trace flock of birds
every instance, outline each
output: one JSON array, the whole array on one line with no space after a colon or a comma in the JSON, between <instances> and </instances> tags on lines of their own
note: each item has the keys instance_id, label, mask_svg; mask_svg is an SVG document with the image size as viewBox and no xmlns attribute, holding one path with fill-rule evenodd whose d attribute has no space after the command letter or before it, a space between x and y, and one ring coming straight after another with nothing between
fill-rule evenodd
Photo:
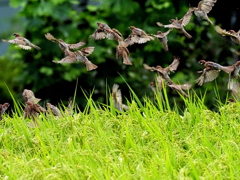
<instances>
[{"instance_id":1,"label":"flock of birds","mask_svg":"<svg viewBox=\"0 0 240 180\"><path fill-rule=\"evenodd\" d=\"M157 38L162 45L165 51L168 51L168 40L167 38L168 34L174 30L181 32L188 38L193 38L184 28L190 21L192 15L194 14L198 17L207 21L212 25L214 25L212 21L208 18L208 14L212 9L217 0L201 0L196 7L190 7L184 16L180 19L170 19L170 24L164 25L159 22L155 22L159 27L169 28L167 32L158 31L156 35L148 34L142 29L130 26L131 33L125 40L122 35L117 29L111 28L106 24L98 22L97 24L97 28L93 34L88 37L94 40L108 39L119 42L116 48L116 58L122 58L125 65L133 65L129 58L130 53L127 47L136 44L144 44ZM200 86L217 78L221 70L229 74L228 88L232 93L235 99L240 100L240 88L239 77L240 61L230 66L223 66L217 63L210 61L200 60L199 63L203 65L204 69L197 72L202 74L200 76L195 82ZM57 39L49 33L45 34L45 36L48 40L59 44L60 49L64 52L64 58L59 61L52 61L55 63L70 63L79 62L84 63L88 72L99 67L93 63L86 57L94 52L94 47L87 47L74 51L71 50L78 49L86 44L85 42L81 41L75 44L68 44L61 39ZM164 68L159 65L155 67L151 67L145 63L143 66L146 70L157 72L157 78L149 84L154 92L161 90L165 84L169 87L175 90L182 95L188 97L187 93L183 91L189 90L192 86L192 84L188 83L181 85L174 83L169 76L171 72L176 71L180 62L180 58L175 56L173 61L169 66ZM31 118L36 125L35 117L40 113L47 111L36 103L40 102L35 97L32 91L28 90L24 90L23 95L26 104L24 112L24 118ZM18 45L19 47L29 51L32 47L40 51L41 48L33 44L27 39L14 32L15 39L11 40L1 40L3 41ZM118 85L114 83L112 90L112 95L115 108L121 111L124 109L128 109L128 106L122 104L122 96ZM229 36L233 42L240 44L240 29L237 33L233 30L227 31L218 26L215 26L216 32L224 36ZM56 107L50 104L47 104L48 109L56 109L51 111L53 115L60 114ZM1 117L10 104L6 103L0 106Z\"/></svg>"}]
</instances>

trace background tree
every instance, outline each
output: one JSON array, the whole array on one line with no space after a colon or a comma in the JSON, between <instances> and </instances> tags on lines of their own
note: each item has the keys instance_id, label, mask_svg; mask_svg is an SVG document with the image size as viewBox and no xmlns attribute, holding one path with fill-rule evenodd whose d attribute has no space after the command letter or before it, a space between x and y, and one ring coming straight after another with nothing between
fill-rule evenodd
<instances>
[{"instance_id":1,"label":"background tree","mask_svg":"<svg viewBox=\"0 0 240 180\"><path fill-rule=\"evenodd\" d=\"M146 96L154 96L148 84L154 79L155 74L145 70L142 65L144 63L154 66L158 65L165 66L172 62L174 56L180 56L181 62L179 67L175 74L171 75L173 81L177 83L193 82L200 75L196 72L204 68L196 62L202 59L219 62L224 65L230 65L237 61L238 57L234 52L237 48L239 51L238 45L232 43L228 38L220 36L208 22L193 16L190 23L185 28L194 38L188 39L174 30L169 34L168 39L169 51L165 52L162 46L157 40L148 42L145 44L135 44L129 47L130 55L133 65L129 66L122 64L122 60L115 57L117 42L105 39L106 40L94 41L89 39L89 35L93 33L97 27L97 22L107 23L112 28L116 28L122 33L125 38L131 33L129 26L135 26L140 28L150 34L156 34L158 30L164 31L168 30L156 25L157 21L168 24L169 20L176 17L180 19L186 12L190 6L197 6L198 0L191 1L165 0L149 0L144 2L135 0L114 1L110 0L95 1L83 0L71 0L67 1L63 0L42 1L24 0L20 1L16 0L10 0L10 5L14 8L20 7L21 9L15 18L23 19L19 25L22 31L18 33L29 39L35 44L41 47L41 51L33 50L27 51L10 46L8 53L0 58L0 69L2 73L0 75L1 82L0 86L1 100L10 102L10 96L5 87L5 83L18 100L22 101L21 94L24 88L33 90L36 96L53 104L62 101L67 101L69 97L73 96L77 81L78 79L78 89L76 99L78 105L83 108L86 102L81 88L85 90L89 93L93 90L93 98L97 101L105 103L107 99L106 94L107 88L116 83L120 85L123 95L129 98L129 90L123 79L123 77L136 93L139 97ZM81 40L86 41L86 46L94 46L96 50L88 57L94 64L98 65L98 69L88 72L83 64L76 63L72 64L55 64L51 61L63 59L64 55L59 48L58 45L47 40L44 36L48 31L57 38L61 38L68 43L75 43ZM237 30L240 28L236 20L239 19L239 11L236 7L236 2L232 0L231 3L224 4L219 0L208 15L216 24L220 24L225 29L233 29ZM197 94L203 93L207 90L206 104L213 109L216 96L214 90L214 82L199 87L195 84L193 88ZM221 72L219 79L216 80L221 97L224 101L227 93L227 84L228 76ZM182 102L178 95L169 88L168 91L171 101ZM1 39L10 39L13 32L6 32ZM221 15L224 11L224 17Z\"/></svg>"}]
</instances>

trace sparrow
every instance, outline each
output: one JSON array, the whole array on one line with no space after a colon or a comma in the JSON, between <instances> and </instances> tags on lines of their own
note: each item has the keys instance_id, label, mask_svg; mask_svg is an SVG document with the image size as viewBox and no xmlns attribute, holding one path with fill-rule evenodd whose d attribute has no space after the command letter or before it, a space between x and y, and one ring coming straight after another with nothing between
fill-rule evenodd
<instances>
[{"instance_id":1,"label":"sparrow","mask_svg":"<svg viewBox=\"0 0 240 180\"><path fill-rule=\"evenodd\" d=\"M35 97L34 93L33 92L33 91L26 89L25 88L22 94L23 100L24 98L25 103L29 101L29 102L37 104L41 99Z\"/></svg>"},{"instance_id":2,"label":"sparrow","mask_svg":"<svg viewBox=\"0 0 240 180\"><path fill-rule=\"evenodd\" d=\"M168 41L167 36L170 32L172 29L169 29L168 31L164 33L160 31L157 32L157 35L152 35L155 36L157 39L158 37L158 39L163 46L165 51L168 51L168 47L167 43Z\"/></svg>"},{"instance_id":3,"label":"sparrow","mask_svg":"<svg viewBox=\"0 0 240 180\"><path fill-rule=\"evenodd\" d=\"M46 103L47 111L49 114L53 114L55 116L61 116L62 115L59 109L55 106L50 103Z\"/></svg>"},{"instance_id":4,"label":"sparrow","mask_svg":"<svg viewBox=\"0 0 240 180\"><path fill-rule=\"evenodd\" d=\"M240 44L240 30L237 32L236 32L233 30L231 30L227 31L221 28L220 26L216 26L215 29L217 32L223 36L230 36L231 40L236 43L239 44Z\"/></svg>"},{"instance_id":5,"label":"sparrow","mask_svg":"<svg viewBox=\"0 0 240 180\"><path fill-rule=\"evenodd\" d=\"M231 90L235 87L237 86L232 83L238 83L239 85L239 77L240 65L240 61L237 61L236 63L230 66L223 66L217 63L213 63L213 67L219 70L221 70L227 73L228 75L229 73L228 89Z\"/></svg>"},{"instance_id":6,"label":"sparrow","mask_svg":"<svg viewBox=\"0 0 240 180\"><path fill-rule=\"evenodd\" d=\"M169 20L171 24L167 25L163 25L162 23L158 22L155 23L159 26L163 26L165 28L175 29L180 31L180 32L184 33L184 34L187 38L191 38L193 37L189 34L187 32L184 28L184 26L186 26L189 22L191 18L192 14L192 8L189 8L189 9L185 15L179 20L177 18L175 19L171 19Z\"/></svg>"},{"instance_id":7,"label":"sparrow","mask_svg":"<svg viewBox=\"0 0 240 180\"><path fill-rule=\"evenodd\" d=\"M200 77L194 81L199 85L200 86L201 86L205 83L212 81L218 77L220 70L216 68L213 67L213 64L214 62L202 60L201 60L197 63L203 64L205 68L201 71L198 71L198 73L202 73Z\"/></svg>"},{"instance_id":8,"label":"sparrow","mask_svg":"<svg viewBox=\"0 0 240 180\"><path fill-rule=\"evenodd\" d=\"M98 22L98 24L97 22L98 27L93 34L89 36L90 39L99 40L107 38L108 39L112 40L116 40L116 41L121 39L122 37L121 33L116 29L112 29L106 24Z\"/></svg>"},{"instance_id":9,"label":"sparrow","mask_svg":"<svg viewBox=\"0 0 240 180\"><path fill-rule=\"evenodd\" d=\"M10 105L9 103L3 103L5 104L0 104L0 120L2 120L2 116L8 108Z\"/></svg>"},{"instance_id":10,"label":"sparrow","mask_svg":"<svg viewBox=\"0 0 240 180\"><path fill-rule=\"evenodd\" d=\"M89 71L96 69L99 66L97 66L90 61L86 56L90 55L94 50L94 47L85 47L87 48L82 48L81 50L73 52L68 49L67 48L64 52L66 56L62 60L58 61L52 61L55 63L73 63L78 61L85 64L88 72Z\"/></svg>"},{"instance_id":11,"label":"sparrow","mask_svg":"<svg viewBox=\"0 0 240 180\"><path fill-rule=\"evenodd\" d=\"M38 50L42 49L41 48L33 44L27 39L23 37L16 33L12 34L15 36L15 39L11 40L6 40L2 39L3 42L8 42L14 44L18 44L18 46L16 46L26 50L30 50L32 47Z\"/></svg>"},{"instance_id":12,"label":"sparrow","mask_svg":"<svg viewBox=\"0 0 240 180\"><path fill-rule=\"evenodd\" d=\"M117 42L119 43L116 49L116 57L117 59L122 58L123 60L123 64L130 65L132 65L132 63L129 58L130 54L129 50L127 48L128 44L126 43L124 42L126 41L120 40Z\"/></svg>"},{"instance_id":13,"label":"sparrow","mask_svg":"<svg viewBox=\"0 0 240 180\"><path fill-rule=\"evenodd\" d=\"M180 62L180 58L179 57L175 57L174 55L174 59L172 63L167 67L163 68L160 66L159 65L155 67L151 67L144 63L143 65L145 69L149 70L150 71L157 71L160 76L164 79L169 82L173 82L172 81L169 76L170 72L176 72L174 71L178 69L177 68Z\"/></svg>"},{"instance_id":14,"label":"sparrow","mask_svg":"<svg viewBox=\"0 0 240 180\"><path fill-rule=\"evenodd\" d=\"M217 1L218 0L201 0L198 4L198 6L197 7L193 7L192 9L194 13L196 16L206 20L212 25L213 25L212 21L209 19L207 14L212 10L212 8Z\"/></svg>"},{"instance_id":15,"label":"sparrow","mask_svg":"<svg viewBox=\"0 0 240 180\"><path fill-rule=\"evenodd\" d=\"M119 86L118 84L114 84L112 88L112 100L113 98L114 107L120 111L122 111L124 109L129 109L129 107L127 105L123 104L122 103L122 96L120 88L119 90Z\"/></svg>"},{"instance_id":16,"label":"sparrow","mask_svg":"<svg viewBox=\"0 0 240 180\"><path fill-rule=\"evenodd\" d=\"M32 120L34 124L34 126L38 126L38 124L36 120L36 119L39 115L39 113L43 113L47 111L41 106L37 104L33 103L29 101L28 102L27 100L26 105L24 109L24 113L23 115L24 119L28 119L26 118L32 119Z\"/></svg>"},{"instance_id":17,"label":"sparrow","mask_svg":"<svg viewBox=\"0 0 240 180\"><path fill-rule=\"evenodd\" d=\"M182 85L176 84L172 82L168 82L167 85L174 90L175 90L179 93L186 97L188 97L188 95L182 90L188 90L193 86L189 83L186 83Z\"/></svg>"},{"instance_id":18,"label":"sparrow","mask_svg":"<svg viewBox=\"0 0 240 180\"><path fill-rule=\"evenodd\" d=\"M50 33L46 33L48 34L45 34L46 39L48 39L50 41L54 42L59 43L59 46L62 51L65 51L67 49L78 49L80 47L85 45L86 43L82 41L79 42L75 44L69 44L65 43L62 39L57 39L52 35Z\"/></svg>"},{"instance_id":19,"label":"sparrow","mask_svg":"<svg viewBox=\"0 0 240 180\"><path fill-rule=\"evenodd\" d=\"M130 26L129 28L132 32L124 41L129 45L131 45L135 43L142 44L148 42L146 41L154 40L154 38L146 33L146 32L141 29L137 28L133 26Z\"/></svg>"}]
</instances>

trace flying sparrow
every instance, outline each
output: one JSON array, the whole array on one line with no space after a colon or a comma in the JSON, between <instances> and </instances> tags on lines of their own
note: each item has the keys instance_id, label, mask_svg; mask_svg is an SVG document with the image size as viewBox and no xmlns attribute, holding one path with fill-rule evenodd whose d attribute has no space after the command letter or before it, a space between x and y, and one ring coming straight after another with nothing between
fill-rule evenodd
<instances>
[{"instance_id":1,"label":"flying sparrow","mask_svg":"<svg viewBox=\"0 0 240 180\"><path fill-rule=\"evenodd\" d=\"M157 32L157 35L152 35L156 37L157 37L160 42L161 44L162 42L165 51L168 51L168 47L167 42L168 42L167 35L169 34L172 29L169 29L168 31L164 33L160 31Z\"/></svg>"},{"instance_id":2,"label":"flying sparrow","mask_svg":"<svg viewBox=\"0 0 240 180\"><path fill-rule=\"evenodd\" d=\"M112 95L114 106L114 107L120 111L122 111L124 109L129 109L129 107L127 105L123 104L122 103L122 96L120 88L119 90L119 86L118 84L114 84L112 88Z\"/></svg>"},{"instance_id":3,"label":"flying sparrow","mask_svg":"<svg viewBox=\"0 0 240 180\"><path fill-rule=\"evenodd\" d=\"M196 16L206 20L212 25L213 25L212 21L209 19L207 14L212 10L212 8L217 1L218 0L203 0L199 2L197 7L193 7L192 9L194 13Z\"/></svg>"},{"instance_id":4,"label":"flying sparrow","mask_svg":"<svg viewBox=\"0 0 240 180\"><path fill-rule=\"evenodd\" d=\"M66 56L66 57L59 61L52 61L55 63L73 63L78 61L85 64L88 72L89 71L96 69L99 66L97 66L90 61L86 56L90 55L94 50L94 47L85 47L87 48L82 48L81 50L73 52L67 49L64 52Z\"/></svg>"},{"instance_id":5,"label":"flying sparrow","mask_svg":"<svg viewBox=\"0 0 240 180\"><path fill-rule=\"evenodd\" d=\"M201 71L198 71L198 73L202 73L200 77L194 81L200 86L201 86L205 83L212 81L218 77L220 70L214 67L213 64L214 62L202 60L201 60L197 63L203 64L205 68Z\"/></svg>"},{"instance_id":6,"label":"flying sparrow","mask_svg":"<svg viewBox=\"0 0 240 180\"><path fill-rule=\"evenodd\" d=\"M159 65L155 67L151 67L144 63L143 65L145 69L146 69L150 71L154 71L158 72L159 75L164 79L169 82L173 82L172 81L169 76L170 72L175 72L175 71L177 68L180 62L180 58L178 57L174 57L174 59L172 63L167 67L163 68L160 66Z\"/></svg>"},{"instance_id":7,"label":"flying sparrow","mask_svg":"<svg viewBox=\"0 0 240 180\"><path fill-rule=\"evenodd\" d=\"M97 22L98 27L93 34L88 37L95 40L99 40L107 38L107 39L114 40L118 41L118 40L122 39L122 35L121 34L118 30L113 28L112 30L107 24L106 24L98 22L98 24Z\"/></svg>"},{"instance_id":8,"label":"flying sparrow","mask_svg":"<svg viewBox=\"0 0 240 180\"><path fill-rule=\"evenodd\" d=\"M129 45L131 45L135 43L142 44L148 42L146 41L154 40L154 38L146 33L146 32L141 29L137 28L133 26L130 26L129 28L132 32L124 41Z\"/></svg>"},{"instance_id":9,"label":"flying sparrow","mask_svg":"<svg viewBox=\"0 0 240 180\"><path fill-rule=\"evenodd\" d=\"M163 26L165 28L176 29L180 31L188 38L192 38L192 36L186 32L186 29L185 31L184 26L186 26L189 22L191 18L192 14L192 10L193 12L192 8L189 8L189 9L185 15L180 20L176 19L171 19L169 20L171 24L167 25L163 25L162 23L158 22L157 23L158 26Z\"/></svg>"},{"instance_id":10,"label":"flying sparrow","mask_svg":"<svg viewBox=\"0 0 240 180\"><path fill-rule=\"evenodd\" d=\"M188 90L193 86L189 83L186 83L182 85L176 84L172 82L168 82L167 85L173 89L174 90L175 90L184 96L188 97L188 95L182 90Z\"/></svg>"},{"instance_id":11,"label":"flying sparrow","mask_svg":"<svg viewBox=\"0 0 240 180\"><path fill-rule=\"evenodd\" d=\"M237 32L236 32L233 30L231 30L227 31L218 26L216 26L215 29L217 32L223 36L230 36L231 40L236 43L239 44L240 44L240 30Z\"/></svg>"},{"instance_id":12,"label":"flying sparrow","mask_svg":"<svg viewBox=\"0 0 240 180\"><path fill-rule=\"evenodd\" d=\"M128 45L122 40L119 40L118 42L119 44L116 49L116 58L119 59L117 58L122 58L123 60L123 64L130 65L132 65L132 63L129 58L130 54L129 50L127 48Z\"/></svg>"},{"instance_id":13,"label":"flying sparrow","mask_svg":"<svg viewBox=\"0 0 240 180\"><path fill-rule=\"evenodd\" d=\"M14 44L18 44L18 46L16 46L26 50L30 50L32 47L38 49L36 50L40 50L41 48L33 44L27 39L23 37L16 33L12 34L15 36L15 39L11 40L6 40L2 39L3 42L8 42Z\"/></svg>"},{"instance_id":14,"label":"flying sparrow","mask_svg":"<svg viewBox=\"0 0 240 180\"><path fill-rule=\"evenodd\" d=\"M52 35L50 33L46 33L48 34L45 34L45 37L50 41L54 42L59 43L59 46L63 52L64 51L67 49L78 49L80 47L85 45L86 43L82 41L79 42L75 44L69 44L65 43L62 39L57 39Z\"/></svg>"},{"instance_id":15,"label":"flying sparrow","mask_svg":"<svg viewBox=\"0 0 240 180\"><path fill-rule=\"evenodd\" d=\"M239 81L239 77L240 65L240 61L237 61L236 63L230 66L223 66L217 63L213 63L213 67L219 70L221 70L227 73L228 74L229 74L228 88L229 90L233 90L234 86L236 88L235 82L236 83L238 83L240 87Z\"/></svg>"}]
</instances>

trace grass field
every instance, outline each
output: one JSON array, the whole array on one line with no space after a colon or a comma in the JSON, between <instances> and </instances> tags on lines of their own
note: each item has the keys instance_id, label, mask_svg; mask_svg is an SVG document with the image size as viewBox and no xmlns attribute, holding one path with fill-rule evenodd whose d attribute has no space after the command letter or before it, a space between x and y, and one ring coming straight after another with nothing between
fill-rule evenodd
<instances>
[{"instance_id":1,"label":"grass field","mask_svg":"<svg viewBox=\"0 0 240 180\"><path fill-rule=\"evenodd\" d=\"M196 98L184 99L186 109L182 111L175 107L171 109L166 98L165 103L157 98L155 103L146 98L142 104L133 93L133 100L129 103L130 109L121 113L114 109L112 102L108 105L102 105L95 103L90 97L84 111L76 113L72 116L67 115L63 118L41 115L39 119L40 128L30 128L28 125L31 120L26 120L22 118L20 106L16 108L12 118L6 114L0 124L0 179L64 179L68 180L91 179L174 179L240 179L240 113L240 107L239 103L219 104L218 112L209 111L204 105L203 100Z\"/></svg>"}]
</instances>

